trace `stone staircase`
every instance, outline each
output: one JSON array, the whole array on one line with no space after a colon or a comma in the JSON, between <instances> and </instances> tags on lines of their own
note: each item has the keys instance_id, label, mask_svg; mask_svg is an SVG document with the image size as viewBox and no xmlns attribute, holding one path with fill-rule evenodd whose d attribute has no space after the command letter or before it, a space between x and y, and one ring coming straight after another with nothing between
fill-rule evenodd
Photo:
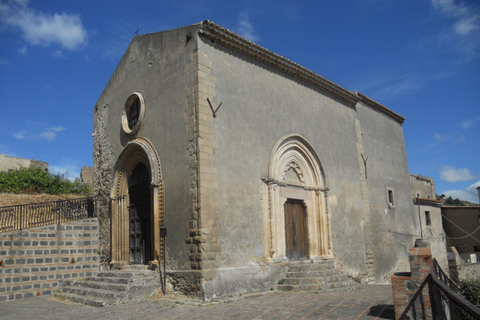
<instances>
[{"instance_id":1,"label":"stone staircase","mask_svg":"<svg viewBox=\"0 0 480 320\"><path fill-rule=\"evenodd\" d=\"M83 280L63 280L55 296L66 300L98 307L139 300L149 296L155 293L161 289L161 283L159 277L159 272L148 270L146 266L128 266L124 269L119 271L109 271L97 273L95 277L90 277Z\"/></svg>"},{"instance_id":2,"label":"stone staircase","mask_svg":"<svg viewBox=\"0 0 480 320\"><path fill-rule=\"evenodd\" d=\"M309 261L297 262L290 264L288 271L286 274L286 278L279 281L278 290L283 291L319 291L328 293L333 292L344 292L356 290L355 282L346 276L338 273L337 272L334 266L334 262L330 260L320 261Z\"/></svg>"}]
</instances>

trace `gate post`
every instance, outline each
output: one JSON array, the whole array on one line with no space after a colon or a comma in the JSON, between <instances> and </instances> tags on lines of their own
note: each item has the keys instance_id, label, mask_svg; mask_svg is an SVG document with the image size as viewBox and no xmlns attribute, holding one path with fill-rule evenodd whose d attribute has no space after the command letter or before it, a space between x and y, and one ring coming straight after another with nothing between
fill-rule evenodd
<instances>
[{"instance_id":1,"label":"gate post","mask_svg":"<svg viewBox=\"0 0 480 320\"><path fill-rule=\"evenodd\" d=\"M433 270L433 258L431 252L430 244L427 240L417 239L414 247L408 249L410 258L409 259L411 272L396 273L391 277L394 303L395 309L395 319L433 319L429 285L427 277Z\"/></svg>"}]
</instances>

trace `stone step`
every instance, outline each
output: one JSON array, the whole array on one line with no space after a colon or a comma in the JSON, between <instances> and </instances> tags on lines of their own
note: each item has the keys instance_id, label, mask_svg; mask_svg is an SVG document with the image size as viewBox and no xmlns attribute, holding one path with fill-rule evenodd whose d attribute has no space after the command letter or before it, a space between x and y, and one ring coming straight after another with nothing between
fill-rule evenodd
<instances>
[{"instance_id":1,"label":"stone step","mask_svg":"<svg viewBox=\"0 0 480 320\"><path fill-rule=\"evenodd\" d=\"M145 271L110 271L98 272L97 277L101 278L105 277L114 278L123 278L130 279L142 277L149 276L153 277L154 272L147 270L143 270Z\"/></svg>"},{"instance_id":2,"label":"stone step","mask_svg":"<svg viewBox=\"0 0 480 320\"><path fill-rule=\"evenodd\" d=\"M158 273L142 268L135 268L138 270L128 270L100 272L96 277L90 277L84 280L64 280L55 295L55 296L77 302L95 306L111 305L129 301L139 300L155 293L161 288Z\"/></svg>"},{"instance_id":3,"label":"stone step","mask_svg":"<svg viewBox=\"0 0 480 320\"><path fill-rule=\"evenodd\" d=\"M305 271L307 272L302 271L298 271L292 272L294 271L289 271L286 273L286 277L289 278L296 278L309 277L314 278L319 277L323 277L327 276L336 275L336 271L333 269L325 269L325 270Z\"/></svg>"},{"instance_id":4,"label":"stone step","mask_svg":"<svg viewBox=\"0 0 480 320\"><path fill-rule=\"evenodd\" d=\"M341 281L345 281L345 277L336 275L337 276L316 277L311 277L291 278L287 278L283 279L283 284L310 284L308 283L316 284L320 284L331 283Z\"/></svg>"},{"instance_id":5,"label":"stone step","mask_svg":"<svg viewBox=\"0 0 480 320\"><path fill-rule=\"evenodd\" d=\"M127 271L130 270L136 271L139 270L145 270L149 271L150 270L148 265L143 265L137 264L139 265L129 265L125 266L123 270Z\"/></svg>"},{"instance_id":6,"label":"stone step","mask_svg":"<svg viewBox=\"0 0 480 320\"><path fill-rule=\"evenodd\" d=\"M118 299L120 300L121 296L120 296L119 292L108 290L98 289L85 287L69 286L63 286L59 288L60 292L82 296L86 296L92 298L99 299L103 299L108 301Z\"/></svg>"},{"instance_id":7,"label":"stone step","mask_svg":"<svg viewBox=\"0 0 480 320\"><path fill-rule=\"evenodd\" d=\"M282 285L278 285L278 290L281 291L294 291L292 292L299 291L320 291L323 289L323 285L319 284L313 285L315 284L308 284L288 285L284 284Z\"/></svg>"},{"instance_id":8,"label":"stone step","mask_svg":"<svg viewBox=\"0 0 480 320\"><path fill-rule=\"evenodd\" d=\"M71 280L69 281L65 281L64 284L65 286L76 287L83 287L90 288L107 290L114 291L125 291L129 288L127 284L123 284L104 282L92 280L85 280L81 281Z\"/></svg>"},{"instance_id":9,"label":"stone step","mask_svg":"<svg viewBox=\"0 0 480 320\"><path fill-rule=\"evenodd\" d=\"M88 277L84 280L89 281L93 281L107 283L123 284L127 284L132 282L135 280L131 278L107 277L98 277L100 278L94 277Z\"/></svg>"},{"instance_id":10,"label":"stone step","mask_svg":"<svg viewBox=\"0 0 480 320\"><path fill-rule=\"evenodd\" d=\"M60 298L66 300L91 306L98 307L102 307L110 304L109 303L109 302L103 299L97 299L85 296L82 296L68 293L64 292L57 292L56 291L55 296Z\"/></svg>"},{"instance_id":11,"label":"stone step","mask_svg":"<svg viewBox=\"0 0 480 320\"><path fill-rule=\"evenodd\" d=\"M298 264L294 264L289 266L289 271L292 272L301 272L314 271L325 270L334 269L334 265L333 262L329 262L331 263L316 263Z\"/></svg>"}]
</instances>

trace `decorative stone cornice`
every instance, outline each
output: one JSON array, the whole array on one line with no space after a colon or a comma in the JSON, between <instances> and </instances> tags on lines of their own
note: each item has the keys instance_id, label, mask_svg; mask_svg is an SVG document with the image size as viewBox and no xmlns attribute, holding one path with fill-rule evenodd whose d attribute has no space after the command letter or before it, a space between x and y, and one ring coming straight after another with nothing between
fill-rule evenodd
<instances>
[{"instance_id":1,"label":"decorative stone cornice","mask_svg":"<svg viewBox=\"0 0 480 320\"><path fill-rule=\"evenodd\" d=\"M268 185L276 185L286 187L287 185L287 183L277 180L273 178L265 177L264 177L260 179Z\"/></svg>"},{"instance_id":2,"label":"decorative stone cornice","mask_svg":"<svg viewBox=\"0 0 480 320\"><path fill-rule=\"evenodd\" d=\"M282 181L277 180L273 178L268 177L264 177L260 179L266 184L269 185L276 185L284 187L290 186L288 184ZM330 189L328 187L322 188L323 187L305 186L294 186L303 189L307 191L323 192L327 193Z\"/></svg>"},{"instance_id":3,"label":"decorative stone cornice","mask_svg":"<svg viewBox=\"0 0 480 320\"><path fill-rule=\"evenodd\" d=\"M308 191L324 192L328 192L330 189L327 187L324 188L320 187L305 187L304 189Z\"/></svg>"},{"instance_id":4,"label":"decorative stone cornice","mask_svg":"<svg viewBox=\"0 0 480 320\"><path fill-rule=\"evenodd\" d=\"M363 103L375 110L376 110L382 113L395 120L401 124L405 121L406 118L400 115L379 103L375 101L363 94L358 92L355 93L360 97L362 103Z\"/></svg>"},{"instance_id":5,"label":"decorative stone cornice","mask_svg":"<svg viewBox=\"0 0 480 320\"><path fill-rule=\"evenodd\" d=\"M360 99L357 95L313 72L286 58L264 48L208 20L204 20L201 24L202 31L199 33L205 36L224 46L241 53L302 80L322 89L351 104L356 104Z\"/></svg>"}]
</instances>

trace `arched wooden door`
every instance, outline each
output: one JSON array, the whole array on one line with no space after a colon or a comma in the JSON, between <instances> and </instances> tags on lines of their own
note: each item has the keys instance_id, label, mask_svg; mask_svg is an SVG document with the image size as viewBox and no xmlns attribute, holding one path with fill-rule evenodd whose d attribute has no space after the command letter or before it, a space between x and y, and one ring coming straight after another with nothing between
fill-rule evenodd
<instances>
[{"instance_id":1,"label":"arched wooden door","mask_svg":"<svg viewBox=\"0 0 480 320\"><path fill-rule=\"evenodd\" d=\"M128 182L129 196L129 260L130 264L142 264L147 263L152 260L152 245L151 240L152 238L150 204L150 174L147 167L142 163L138 163L131 175Z\"/></svg>"},{"instance_id":2,"label":"arched wooden door","mask_svg":"<svg viewBox=\"0 0 480 320\"><path fill-rule=\"evenodd\" d=\"M302 201L290 199L288 199L284 205L285 221L286 256L290 260L302 260L308 258L308 250L307 227L306 211Z\"/></svg>"}]
</instances>

